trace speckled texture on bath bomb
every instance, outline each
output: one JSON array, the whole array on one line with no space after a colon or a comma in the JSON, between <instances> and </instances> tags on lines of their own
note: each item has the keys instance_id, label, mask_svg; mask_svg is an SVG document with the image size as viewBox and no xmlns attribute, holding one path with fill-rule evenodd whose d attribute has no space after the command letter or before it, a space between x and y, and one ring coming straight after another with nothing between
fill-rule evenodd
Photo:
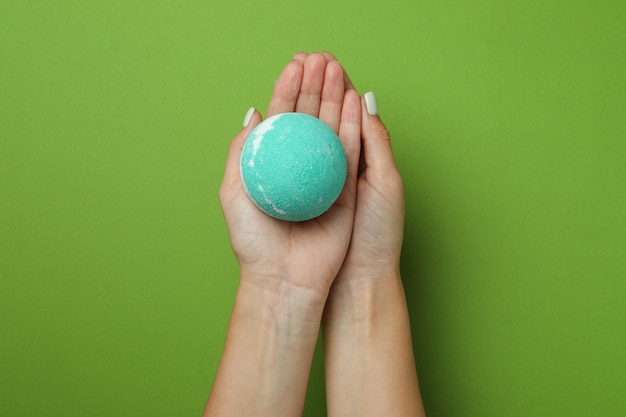
<instances>
[{"instance_id":1,"label":"speckled texture on bath bomb","mask_svg":"<svg viewBox=\"0 0 626 417\"><path fill-rule=\"evenodd\" d=\"M253 201L263 212L278 219L290 221L304 221L317 217L329 209L342 191L346 179L347 167L346 155L339 139L332 129L316 117L300 113L284 113L268 118L253 129L243 147L241 158L241 177L246 191Z\"/></svg>"}]
</instances>

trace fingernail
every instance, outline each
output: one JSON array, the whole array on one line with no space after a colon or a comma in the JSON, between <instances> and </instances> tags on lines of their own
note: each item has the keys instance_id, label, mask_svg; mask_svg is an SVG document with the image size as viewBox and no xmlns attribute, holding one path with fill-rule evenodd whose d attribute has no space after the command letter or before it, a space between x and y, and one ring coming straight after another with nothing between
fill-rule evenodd
<instances>
[{"instance_id":1,"label":"fingernail","mask_svg":"<svg viewBox=\"0 0 626 417\"><path fill-rule=\"evenodd\" d=\"M255 112L255 108L253 107L251 107L247 112L244 119L243 124L243 128L247 127L251 120Z\"/></svg>"},{"instance_id":2,"label":"fingernail","mask_svg":"<svg viewBox=\"0 0 626 417\"><path fill-rule=\"evenodd\" d=\"M364 97L367 111L370 115L374 116L378 114L378 108L376 98L374 92L371 92L371 91L364 94Z\"/></svg>"}]
</instances>

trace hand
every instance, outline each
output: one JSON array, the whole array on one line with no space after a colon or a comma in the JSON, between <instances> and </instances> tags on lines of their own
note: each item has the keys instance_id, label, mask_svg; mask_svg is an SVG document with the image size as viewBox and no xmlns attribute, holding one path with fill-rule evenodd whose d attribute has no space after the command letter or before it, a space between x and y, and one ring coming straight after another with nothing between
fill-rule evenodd
<instances>
[{"instance_id":1,"label":"hand","mask_svg":"<svg viewBox=\"0 0 626 417\"><path fill-rule=\"evenodd\" d=\"M387 130L377 114L369 114L366 102L366 97L375 103L370 107L376 107L374 93L366 93L361 101L362 115L362 153L358 179L356 211L351 242L346 258L332 290L333 297L349 294L352 299L355 294L353 289L367 289L399 277L399 265L403 236L405 203L402 180L394 160L389 134Z\"/></svg>"},{"instance_id":2,"label":"hand","mask_svg":"<svg viewBox=\"0 0 626 417\"><path fill-rule=\"evenodd\" d=\"M276 83L266 117L281 113L296 111L318 117L335 131L340 138L347 155L348 173L344 189L336 202L326 213L310 221L294 223L277 220L262 213L250 200L245 192L240 178L239 161L243 145L251 130L261 122L261 115L255 111L248 124L233 140L229 148L224 178L220 190L220 199L234 250L241 266L241 280L270 290L283 291L286 284L291 287L310 290L324 302L329 289L343 262L351 238L355 210L357 175L360 151L361 107L359 96L352 88L340 64L328 54L315 53L310 55L299 53L284 69Z\"/></svg>"},{"instance_id":3,"label":"hand","mask_svg":"<svg viewBox=\"0 0 626 417\"><path fill-rule=\"evenodd\" d=\"M329 294L325 307L323 333L328 416L354 416L365 417L385 415L402 416L425 416L421 398L412 348L410 324L404 291L400 277L399 264L403 233L404 213L403 184L394 160L388 133L375 111L375 98L372 93L366 93L362 101L362 162L358 179L357 201L352 238L346 258Z\"/></svg>"}]
</instances>

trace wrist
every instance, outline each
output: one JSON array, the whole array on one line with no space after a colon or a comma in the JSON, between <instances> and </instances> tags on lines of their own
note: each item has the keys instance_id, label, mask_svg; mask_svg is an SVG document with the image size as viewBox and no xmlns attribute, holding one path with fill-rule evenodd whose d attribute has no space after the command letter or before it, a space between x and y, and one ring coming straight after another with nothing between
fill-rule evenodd
<instances>
[{"instance_id":1,"label":"wrist","mask_svg":"<svg viewBox=\"0 0 626 417\"><path fill-rule=\"evenodd\" d=\"M248 280L243 274L237 293L222 357L205 414L209 416L228 415L288 416L301 414L314 350L318 339L321 317L323 309L308 293L286 286L280 291L260 285L253 279Z\"/></svg>"},{"instance_id":2,"label":"wrist","mask_svg":"<svg viewBox=\"0 0 626 417\"><path fill-rule=\"evenodd\" d=\"M364 325L368 326L375 322L382 320L390 314L394 314L399 309L406 310L406 298L399 270L395 269L378 276L368 275L359 276L342 274L337 280L329 294L324 315L325 324L337 327L347 326L351 327Z\"/></svg>"},{"instance_id":3,"label":"wrist","mask_svg":"<svg viewBox=\"0 0 626 417\"><path fill-rule=\"evenodd\" d=\"M327 295L312 289L293 285L287 280L255 276L253 277L242 272L241 279L236 298L236 310L261 326L269 326L274 327L274 332L281 333L289 331L291 335L299 334L303 335L309 333L316 339ZM292 333L297 329L298 333Z\"/></svg>"},{"instance_id":4,"label":"wrist","mask_svg":"<svg viewBox=\"0 0 626 417\"><path fill-rule=\"evenodd\" d=\"M410 322L404 291L399 273L380 277L375 281L356 286L351 293L334 293L335 287L331 290L324 318L324 331L323 335L327 382L329 414L341 414L342 410L350 409L353 415L367 416L382 415L410 416L424 415L420 397L412 346Z\"/></svg>"}]
</instances>

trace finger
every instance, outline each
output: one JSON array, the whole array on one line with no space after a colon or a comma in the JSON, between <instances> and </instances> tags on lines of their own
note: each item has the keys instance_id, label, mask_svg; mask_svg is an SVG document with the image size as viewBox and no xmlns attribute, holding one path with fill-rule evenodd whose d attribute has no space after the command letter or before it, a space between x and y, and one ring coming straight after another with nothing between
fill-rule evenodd
<instances>
[{"instance_id":1,"label":"finger","mask_svg":"<svg viewBox=\"0 0 626 417\"><path fill-rule=\"evenodd\" d=\"M326 65L326 59L321 53L314 53L306 57L304 64L304 68L301 89L294 109L298 112L308 114L317 117L319 116L321 98Z\"/></svg>"},{"instance_id":2,"label":"finger","mask_svg":"<svg viewBox=\"0 0 626 417\"><path fill-rule=\"evenodd\" d=\"M342 109L339 130L339 135L346 154L347 162L347 174L346 183L343 191L339 198L340 203L349 207L354 207L356 192L356 185L361 143L361 117L360 99L355 90L350 90L345 93Z\"/></svg>"},{"instance_id":3,"label":"finger","mask_svg":"<svg viewBox=\"0 0 626 417\"><path fill-rule=\"evenodd\" d=\"M385 173L396 170L396 166L393 155L388 131L377 114L377 103L376 98L373 92L369 92L364 94L361 100L362 128L361 134L364 158L367 170L373 169L378 172Z\"/></svg>"},{"instance_id":4,"label":"finger","mask_svg":"<svg viewBox=\"0 0 626 417\"><path fill-rule=\"evenodd\" d=\"M296 104L300 91L303 75L303 65L302 61L296 59L287 64L276 82L267 112L267 118L277 114L295 111Z\"/></svg>"},{"instance_id":5,"label":"finger","mask_svg":"<svg viewBox=\"0 0 626 417\"><path fill-rule=\"evenodd\" d=\"M241 182L240 173L240 161L242 150L246 140L253 129L261 122L262 118L259 112L253 108L251 108L246 115L244 122L244 126L234 138L229 145L228 150L224 176L223 187L227 188L231 188Z\"/></svg>"},{"instance_id":6,"label":"finger","mask_svg":"<svg viewBox=\"0 0 626 417\"><path fill-rule=\"evenodd\" d=\"M334 55L327 51L322 51L321 54L326 58L327 62L329 62L338 61L338 60Z\"/></svg>"},{"instance_id":7,"label":"finger","mask_svg":"<svg viewBox=\"0 0 626 417\"><path fill-rule=\"evenodd\" d=\"M347 73L344 69L343 77L344 79L344 84L345 90L354 89L356 89L355 88ZM328 63L336 61L339 62L335 56L329 52L327 51L322 52L322 53L325 57Z\"/></svg>"},{"instance_id":8,"label":"finger","mask_svg":"<svg viewBox=\"0 0 626 417\"><path fill-rule=\"evenodd\" d=\"M345 89L348 90L356 90L346 71L344 69L344 81Z\"/></svg>"},{"instance_id":9,"label":"finger","mask_svg":"<svg viewBox=\"0 0 626 417\"><path fill-rule=\"evenodd\" d=\"M336 133L338 132L340 121L345 89L343 78L344 72L339 62L335 61L327 62L325 73L320 105L319 118L332 128Z\"/></svg>"},{"instance_id":10,"label":"finger","mask_svg":"<svg viewBox=\"0 0 626 417\"><path fill-rule=\"evenodd\" d=\"M304 52L300 51L293 55L292 60L296 60L302 62L303 64L308 55L306 52Z\"/></svg>"}]
</instances>

